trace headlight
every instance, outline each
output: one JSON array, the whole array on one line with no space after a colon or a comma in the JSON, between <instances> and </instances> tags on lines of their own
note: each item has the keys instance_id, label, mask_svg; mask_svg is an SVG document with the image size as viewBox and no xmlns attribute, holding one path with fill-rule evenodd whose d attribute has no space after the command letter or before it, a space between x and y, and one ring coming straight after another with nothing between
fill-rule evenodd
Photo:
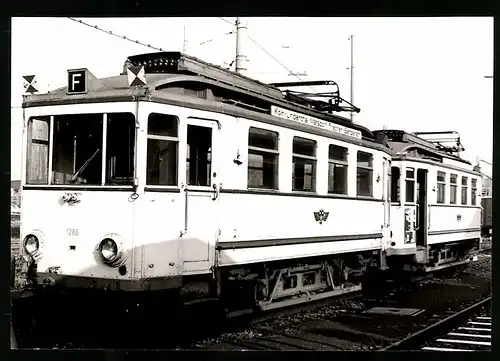
<instances>
[{"instance_id":1,"label":"headlight","mask_svg":"<svg viewBox=\"0 0 500 361\"><path fill-rule=\"evenodd\" d=\"M109 238L104 238L99 245L99 253L105 263L111 263L117 259L118 255L118 247L116 243L113 239Z\"/></svg>"},{"instance_id":2,"label":"headlight","mask_svg":"<svg viewBox=\"0 0 500 361\"><path fill-rule=\"evenodd\" d=\"M31 234L27 236L26 236L24 240L23 246L25 251L32 256L37 255L35 254L39 251L40 245L39 239L35 236L35 235Z\"/></svg>"}]
</instances>

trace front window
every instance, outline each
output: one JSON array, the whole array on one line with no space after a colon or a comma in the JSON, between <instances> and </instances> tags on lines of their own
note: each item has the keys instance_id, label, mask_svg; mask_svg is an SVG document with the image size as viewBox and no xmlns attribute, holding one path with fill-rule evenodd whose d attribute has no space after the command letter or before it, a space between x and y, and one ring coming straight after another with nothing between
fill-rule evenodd
<instances>
[{"instance_id":1,"label":"front window","mask_svg":"<svg viewBox=\"0 0 500 361\"><path fill-rule=\"evenodd\" d=\"M26 184L48 184L49 162L50 117L40 117L38 118L30 118L28 122L27 136L28 134L27 151Z\"/></svg>"},{"instance_id":2,"label":"front window","mask_svg":"<svg viewBox=\"0 0 500 361\"><path fill-rule=\"evenodd\" d=\"M51 164L51 185L133 185L134 169L135 117L130 113L114 113L104 114L80 114L60 115L42 118L31 118L28 124L28 138L26 184L49 184L49 161ZM52 160L49 160L49 145L52 136ZM54 134L49 134L52 128Z\"/></svg>"},{"instance_id":3,"label":"front window","mask_svg":"<svg viewBox=\"0 0 500 361\"><path fill-rule=\"evenodd\" d=\"M405 202L414 203L415 201L415 172L414 168L407 168L406 171L406 184L405 182L406 188L406 195Z\"/></svg>"},{"instance_id":4,"label":"front window","mask_svg":"<svg viewBox=\"0 0 500 361\"><path fill-rule=\"evenodd\" d=\"M391 197L391 203L399 203L400 201L400 176L401 176L399 167L392 167L391 170L391 187L390 191Z\"/></svg>"}]
</instances>

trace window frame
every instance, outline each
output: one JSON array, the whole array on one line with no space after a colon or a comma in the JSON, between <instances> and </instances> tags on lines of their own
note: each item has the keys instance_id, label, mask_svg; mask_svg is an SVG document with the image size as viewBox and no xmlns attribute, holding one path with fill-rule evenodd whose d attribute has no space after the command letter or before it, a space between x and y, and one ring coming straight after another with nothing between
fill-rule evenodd
<instances>
[{"instance_id":1,"label":"window frame","mask_svg":"<svg viewBox=\"0 0 500 361\"><path fill-rule=\"evenodd\" d=\"M450 173L450 178L449 176L450 182L450 204L457 204L457 197L458 179L458 175L453 173Z\"/></svg>"},{"instance_id":2,"label":"window frame","mask_svg":"<svg viewBox=\"0 0 500 361\"><path fill-rule=\"evenodd\" d=\"M461 205L468 205L468 178L470 178L466 176L462 176L461 179L461 191L462 189L461 196ZM465 180L465 185L464 183Z\"/></svg>"},{"instance_id":3,"label":"window frame","mask_svg":"<svg viewBox=\"0 0 500 361\"><path fill-rule=\"evenodd\" d=\"M373 165L374 159L374 154L372 153L361 150L358 150L356 156L357 154L356 163L356 178L357 182L356 187L356 196L359 197L373 198L374 184L373 186L374 179L373 174L374 176L374 169ZM359 194L359 171L360 169L367 170L369 171L370 177L370 193L369 195L365 195ZM370 159L370 166L366 166L360 165L359 157L361 154L368 155L370 156L369 161Z\"/></svg>"},{"instance_id":4,"label":"window frame","mask_svg":"<svg viewBox=\"0 0 500 361\"><path fill-rule=\"evenodd\" d=\"M391 185L390 190L391 204L400 204L401 202L400 198L401 188L401 168L398 166L391 166L390 169L390 173ZM397 169L397 177L394 176L394 170ZM395 193L396 198L394 201L393 197Z\"/></svg>"},{"instance_id":5,"label":"window frame","mask_svg":"<svg viewBox=\"0 0 500 361\"><path fill-rule=\"evenodd\" d=\"M276 131L258 127L250 126L248 130L248 138L247 136L248 144L248 153L247 158L252 154L261 155L260 153L262 153L273 156L273 163L274 165L272 187L270 188L264 185L260 186L250 185L250 169L262 169L263 175L264 180L264 164L262 168L250 167L250 161L247 159L247 189L277 190L279 190L279 166L280 144L280 133ZM256 130L267 133L272 134L276 137L276 149L266 148L254 146L250 145L250 138L252 130Z\"/></svg>"},{"instance_id":6,"label":"window frame","mask_svg":"<svg viewBox=\"0 0 500 361\"><path fill-rule=\"evenodd\" d=\"M477 178L471 178L471 204L472 206L476 206L477 204Z\"/></svg>"},{"instance_id":7,"label":"window frame","mask_svg":"<svg viewBox=\"0 0 500 361\"><path fill-rule=\"evenodd\" d=\"M53 132L54 115L39 115L37 116L31 116L26 123L26 144L23 148L26 153L25 158L23 162L25 182L26 185L34 186L39 185L49 185L52 183L53 141ZM28 164L33 163L33 156L32 147L34 143L37 144L42 144L47 146L47 152L46 167L45 175L43 180L39 182L31 182L29 173L33 168ZM47 123L47 140L38 140L33 143L33 120Z\"/></svg>"},{"instance_id":8,"label":"window frame","mask_svg":"<svg viewBox=\"0 0 500 361\"><path fill-rule=\"evenodd\" d=\"M445 193L446 187L446 172L442 171L437 171L437 176L436 181L437 179L436 192L436 203L439 204L444 204L446 201L446 191ZM444 180L440 180L440 175L441 175ZM441 195L442 197L439 196Z\"/></svg>"},{"instance_id":9,"label":"window frame","mask_svg":"<svg viewBox=\"0 0 500 361\"><path fill-rule=\"evenodd\" d=\"M316 193L317 187L317 182L316 178L317 174L317 155L318 143L316 140L299 136L293 136L292 141L292 175L291 173L292 181L292 192L299 192ZM295 167L296 159L302 161L306 160L312 162L311 187L310 191L304 188L300 189L295 188ZM299 153L295 153L293 148L297 139L304 140L313 144L314 156ZM304 185L305 183L305 168L304 166Z\"/></svg>"},{"instance_id":10,"label":"window frame","mask_svg":"<svg viewBox=\"0 0 500 361\"><path fill-rule=\"evenodd\" d=\"M416 169L412 167L406 167L405 170L405 203L416 203ZM408 186L410 182L412 186L412 198L410 201L408 198L408 191L409 187ZM412 176L408 177L408 171L412 172Z\"/></svg>"},{"instance_id":11,"label":"window frame","mask_svg":"<svg viewBox=\"0 0 500 361\"><path fill-rule=\"evenodd\" d=\"M349 148L335 144L329 144L327 149L328 153L328 185L327 190L328 194L341 195L348 195L349 185L348 179L349 165L348 159L349 153ZM331 190L330 187L331 185L335 186L335 172L336 165L345 167L345 178L343 181L343 192L335 191L335 187ZM335 149L340 150L342 155L344 159L336 158L331 157L330 149ZM330 174L330 166L333 165L334 171L333 175L333 179L331 179Z\"/></svg>"},{"instance_id":12,"label":"window frame","mask_svg":"<svg viewBox=\"0 0 500 361\"><path fill-rule=\"evenodd\" d=\"M144 181L146 187L156 187L169 188L178 187L179 183L180 171L180 119L178 115L172 114L163 113L155 112L150 112L147 117L146 130L146 154L145 158L146 162L145 171L145 183ZM175 144L176 153L175 180L174 184L153 184L148 182L148 174L149 170L148 163L148 148L150 139L152 140L163 141ZM149 132L149 125L150 119L152 115L170 116L176 119L176 132L177 136L170 136L151 134Z\"/></svg>"}]
</instances>

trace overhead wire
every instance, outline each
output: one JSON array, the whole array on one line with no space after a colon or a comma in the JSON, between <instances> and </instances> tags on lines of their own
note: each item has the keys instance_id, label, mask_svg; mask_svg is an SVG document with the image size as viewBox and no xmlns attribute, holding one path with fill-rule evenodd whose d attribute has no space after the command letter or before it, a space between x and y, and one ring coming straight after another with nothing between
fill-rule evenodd
<instances>
[{"instance_id":1,"label":"overhead wire","mask_svg":"<svg viewBox=\"0 0 500 361\"><path fill-rule=\"evenodd\" d=\"M114 32L110 30L106 30L96 25L93 25L77 19L70 17L68 17L68 19L94 29L116 37L136 44L160 51L165 51L162 48L153 46L144 42L142 42L138 40L134 40L124 35L115 34Z\"/></svg>"}]
</instances>

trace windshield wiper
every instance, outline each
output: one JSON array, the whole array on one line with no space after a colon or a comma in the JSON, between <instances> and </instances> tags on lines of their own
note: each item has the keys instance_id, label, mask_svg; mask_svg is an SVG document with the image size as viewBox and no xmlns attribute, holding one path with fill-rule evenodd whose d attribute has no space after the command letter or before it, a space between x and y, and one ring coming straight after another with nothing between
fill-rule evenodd
<instances>
[{"instance_id":1,"label":"windshield wiper","mask_svg":"<svg viewBox=\"0 0 500 361\"><path fill-rule=\"evenodd\" d=\"M75 183L79 177L79 176L88 165L90 163L100 150L99 147L92 156L84 163L72 177L69 182L71 183Z\"/></svg>"}]
</instances>

